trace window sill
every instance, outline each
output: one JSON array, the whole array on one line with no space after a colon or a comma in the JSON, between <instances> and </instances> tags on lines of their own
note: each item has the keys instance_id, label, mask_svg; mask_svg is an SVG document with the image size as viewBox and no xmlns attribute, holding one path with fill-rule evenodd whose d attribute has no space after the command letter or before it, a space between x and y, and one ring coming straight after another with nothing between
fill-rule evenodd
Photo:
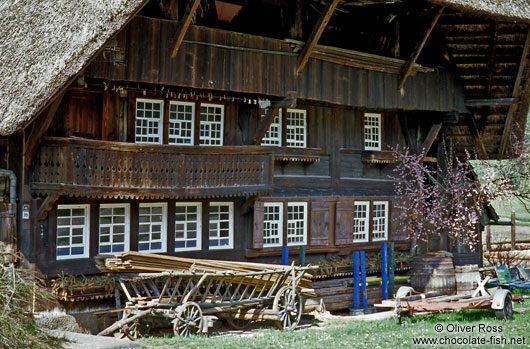
<instances>
[{"instance_id":1,"label":"window sill","mask_svg":"<svg viewBox=\"0 0 530 349\"><path fill-rule=\"evenodd\" d=\"M361 162L369 164L390 164L394 163L394 151L384 150L375 151L373 150L364 150L361 154Z\"/></svg>"},{"instance_id":2,"label":"window sill","mask_svg":"<svg viewBox=\"0 0 530 349\"><path fill-rule=\"evenodd\" d=\"M321 149L319 148L306 148L284 147L280 147L262 146L262 148L266 149L271 151L276 161L291 162L307 162L311 163L320 161Z\"/></svg>"}]
</instances>

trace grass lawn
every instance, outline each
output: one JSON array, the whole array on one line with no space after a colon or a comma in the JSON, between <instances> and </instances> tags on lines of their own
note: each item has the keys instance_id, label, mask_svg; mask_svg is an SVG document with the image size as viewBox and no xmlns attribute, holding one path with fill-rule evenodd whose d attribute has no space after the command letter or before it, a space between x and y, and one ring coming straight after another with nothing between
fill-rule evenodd
<instances>
[{"instance_id":1,"label":"grass lawn","mask_svg":"<svg viewBox=\"0 0 530 349\"><path fill-rule=\"evenodd\" d=\"M518 199L513 199L508 201L506 200L502 202L493 202L492 205L495 209L497 213L501 218L502 221L510 221L510 218L512 210L515 211L516 217L516 224L522 226L530 226L530 214L525 207ZM530 203L525 204L530 208Z\"/></svg>"},{"instance_id":2,"label":"grass lawn","mask_svg":"<svg viewBox=\"0 0 530 349\"><path fill-rule=\"evenodd\" d=\"M430 345L426 344L414 344L414 339L442 338L446 341L465 341L480 337L489 342L475 346L484 348L499 348L499 344L490 344L490 340L506 340L508 344L511 338L519 338L525 341L523 345L505 345L504 348L515 348L528 347L530 343L530 311L521 313L514 313L513 319L509 321L497 321L492 310L467 310L457 312L422 315L407 319L408 324L404 326L399 324L396 318L370 322L340 319L324 325L315 324L313 327L291 332L265 328L247 336L226 335L218 336L196 336L185 338L172 337L158 338L145 338L140 342L146 347L164 346L168 347L187 348L322 348L378 348L443 347L452 348L457 347L474 346L467 344ZM454 331L456 325L463 326L467 325L473 326L459 332ZM436 325L442 326L443 330L439 333L435 329ZM522 307L530 307L528 301ZM517 309L522 306L516 305Z\"/></svg>"}]
</instances>

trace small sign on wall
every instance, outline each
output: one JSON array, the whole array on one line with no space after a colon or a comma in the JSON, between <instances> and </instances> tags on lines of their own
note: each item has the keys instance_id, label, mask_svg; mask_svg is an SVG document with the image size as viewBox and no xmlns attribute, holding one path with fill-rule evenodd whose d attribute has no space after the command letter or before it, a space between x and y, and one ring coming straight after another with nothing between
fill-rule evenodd
<instances>
[{"instance_id":1,"label":"small sign on wall","mask_svg":"<svg viewBox=\"0 0 530 349\"><path fill-rule=\"evenodd\" d=\"M28 204L23 204L22 213L22 219L27 220L31 219L30 218L30 205Z\"/></svg>"}]
</instances>

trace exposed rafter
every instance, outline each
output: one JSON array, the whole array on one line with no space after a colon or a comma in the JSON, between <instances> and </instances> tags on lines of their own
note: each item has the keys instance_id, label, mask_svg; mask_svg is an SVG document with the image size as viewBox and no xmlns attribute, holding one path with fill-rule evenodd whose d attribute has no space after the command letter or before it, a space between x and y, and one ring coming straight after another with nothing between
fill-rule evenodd
<instances>
[{"instance_id":1,"label":"exposed rafter","mask_svg":"<svg viewBox=\"0 0 530 349\"><path fill-rule=\"evenodd\" d=\"M472 114L467 114L466 116L466 120L477 150L478 154L480 160L488 160L488 157L487 152L481 137L480 132L477 126L475 118Z\"/></svg>"},{"instance_id":2,"label":"exposed rafter","mask_svg":"<svg viewBox=\"0 0 530 349\"><path fill-rule=\"evenodd\" d=\"M336 7L340 0L330 0L326 6L321 16L317 22L302 51L298 57L297 61L296 72L298 74L303 70L314 48L317 44L320 37L331 17Z\"/></svg>"},{"instance_id":3,"label":"exposed rafter","mask_svg":"<svg viewBox=\"0 0 530 349\"><path fill-rule=\"evenodd\" d=\"M441 7L436 14L433 20L430 25L424 33L421 39L416 46L409 59L403 68L401 76L402 76L401 80L398 86L399 91L404 85L407 79L412 71L413 67L430 35L437 23L444 10L444 7Z\"/></svg>"},{"instance_id":4,"label":"exposed rafter","mask_svg":"<svg viewBox=\"0 0 530 349\"><path fill-rule=\"evenodd\" d=\"M176 31L171 43L172 48L171 53L171 58L175 58L184 38L185 35L198 6L200 4L200 0L190 0L183 17L179 23Z\"/></svg>"},{"instance_id":5,"label":"exposed rafter","mask_svg":"<svg viewBox=\"0 0 530 349\"><path fill-rule=\"evenodd\" d=\"M442 128L443 124L441 123L436 123L438 124L433 124L419 151L423 151L423 157L427 157L426 156L433 144Z\"/></svg>"}]
</instances>

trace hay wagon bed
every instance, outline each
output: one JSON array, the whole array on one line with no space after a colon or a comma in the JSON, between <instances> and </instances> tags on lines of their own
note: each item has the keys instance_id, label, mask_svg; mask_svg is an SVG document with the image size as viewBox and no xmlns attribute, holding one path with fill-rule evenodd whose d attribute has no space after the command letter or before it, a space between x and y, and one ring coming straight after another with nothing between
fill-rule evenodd
<instances>
[{"instance_id":1,"label":"hay wagon bed","mask_svg":"<svg viewBox=\"0 0 530 349\"><path fill-rule=\"evenodd\" d=\"M107 335L121 329L129 338L135 339L145 335L153 328L166 327L172 323L174 335L187 335L207 332L212 316L225 319L232 327L240 329L253 321L272 320L280 329L293 329L298 325L303 310L299 284L308 268L291 266L285 269L243 273L227 272L174 272L113 274L121 293L127 298L122 319L103 331L98 335Z\"/></svg>"}]
</instances>

